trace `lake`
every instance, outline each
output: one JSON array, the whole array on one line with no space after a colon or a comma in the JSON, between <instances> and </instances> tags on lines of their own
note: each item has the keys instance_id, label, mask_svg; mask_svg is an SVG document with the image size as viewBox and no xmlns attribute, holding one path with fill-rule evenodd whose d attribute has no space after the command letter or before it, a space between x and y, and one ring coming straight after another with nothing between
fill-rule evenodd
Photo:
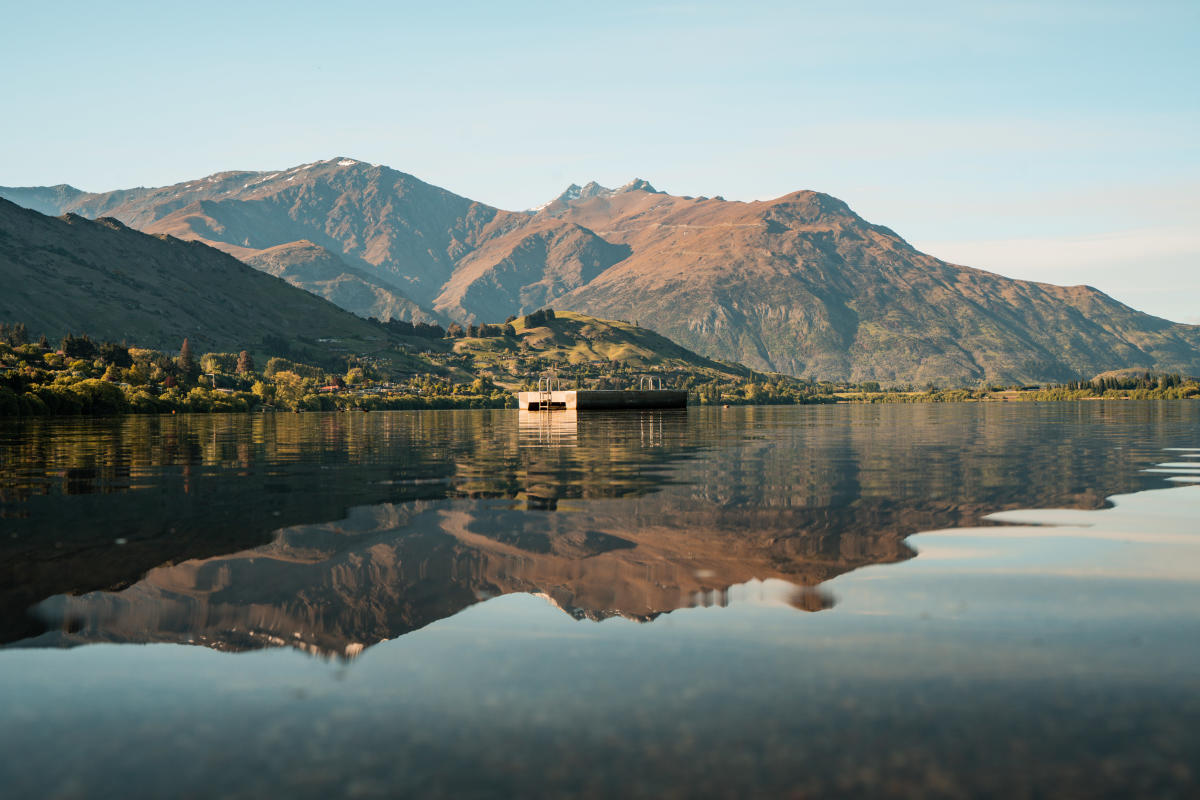
<instances>
[{"instance_id":1,"label":"lake","mask_svg":"<svg viewBox=\"0 0 1200 800\"><path fill-rule=\"evenodd\" d=\"M1119 402L711 408L639 413L478 411L149 417L0 421L0 783L5 797L383 797L610 796L1193 797L1200 793L1200 402Z\"/></svg>"}]
</instances>

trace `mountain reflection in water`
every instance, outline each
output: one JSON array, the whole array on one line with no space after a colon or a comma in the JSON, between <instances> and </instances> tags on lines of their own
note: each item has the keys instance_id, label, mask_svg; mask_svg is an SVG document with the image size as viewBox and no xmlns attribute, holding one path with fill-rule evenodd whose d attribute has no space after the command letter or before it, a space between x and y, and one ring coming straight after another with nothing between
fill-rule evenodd
<instances>
[{"instance_id":1,"label":"mountain reflection in water","mask_svg":"<svg viewBox=\"0 0 1200 800\"><path fill-rule=\"evenodd\" d=\"M903 539L918 531L979 523L987 513L1018 507L1101 508L1105 495L1145 488L1154 456L1192 423L1189 414L1169 405L1127 404L1116 406L762 408L614 414L459 412L249 417L139 418L115 421L30 423L0 430L0 510L6 521L2 640L26 646L62 646L90 642L186 642L232 651L284 645L346 658L375 643L416 630L488 598L511 593L540 594L578 620L621 616L645 622L678 608L724 603L730 586L766 580L797 608L819 611L833 602L818 584L862 566L906 560L914 554Z\"/></svg>"},{"instance_id":2,"label":"mountain reflection in water","mask_svg":"<svg viewBox=\"0 0 1200 800\"><path fill-rule=\"evenodd\" d=\"M575 618L598 620L617 615L644 622L682 606L728 604L727 587L753 580L819 580L860 563L790 564L786 573L770 563L767 546L742 546L727 554L734 531L715 528L681 531L668 526L666 518L633 520L617 513L602 520L575 514L544 515L530 520L494 501L456 500L362 507L336 523L282 529L270 545L227 556L152 569L144 579L121 592L55 596L36 610L56 630L27 644L68 644L80 642L184 642L230 651L285 645L324 655L355 656L369 645L404 634L451 615L476 602L511 593L537 593ZM875 543L879 561L903 557L894 539ZM821 608L810 594L794 587L794 603L801 608ZM596 529L595 525L612 526L625 536Z\"/></svg>"}]
</instances>

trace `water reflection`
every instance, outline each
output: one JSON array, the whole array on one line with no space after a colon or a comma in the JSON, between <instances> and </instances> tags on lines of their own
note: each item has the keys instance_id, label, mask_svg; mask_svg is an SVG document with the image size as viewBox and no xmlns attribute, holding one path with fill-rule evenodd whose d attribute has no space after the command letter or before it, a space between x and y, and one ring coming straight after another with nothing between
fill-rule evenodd
<instances>
[{"instance_id":1,"label":"water reflection","mask_svg":"<svg viewBox=\"0 0 1200 800\"><path fill-rule=\"evenodd\" d=\"M819 584L860 567L912 558L904 537L921 530L976 524L991 511L1030 506L1103 507L1106 495L1151 486L1162 449L1196 426L1196 404L1119 404L712 409L632 414L477 412L150 418L107 421L36 422L0 428L0 511L4 516L0 641L61 645L90 641L175 641L233 650L282 645L346 657L492 597L512 593L540 594L578 620L619 616L644 621L681 607L727 603L730 587L761 581L784 586L791 606L815 612L834 602Z\"/></svg>"},{"instance_id":2,"label":"water reflection","mask_svg":"<svg viewBox=\"0 0 1200 800\"><path fill-rule=\"evenodd\" d=\"M578 413L576 409L541 412L522 409L518 411L518 425L521 445L531 447L552 447L575 446L578 442Z\"/></svg>"},{"instance_id":3,"label":"water reflection","mask_svg":"<svg viewBox=\"0 0 1200 800\"><path fill-rule=\"evenodd\" d=\"M574 618L596 620L617 616L644 622L681 607L729 605L729 587L768 579L775 593L802 610L817 611L832 605L817 589L795 587L793 580L819 580L860 563L858 559L812 565L810 574L798 558L781 569L760 537L732 549L729 531L716 528L675 529L663 518L642 517L640 526L616 511L601 518L580 514L545 514L529 517L498 501L456 501L364 506L337 523L283 528L271 544L231 555L152 569L143 580L120 592L53 597L36 609L53 630L26 644L58 646L97 641L194 643L233 651L285 645L328 656L353 657L372 644L406 634L486 599L512 593L537 594ZM880 540L867 561L895 560L909 554L892 540Z\"/></svg>"}]
</instances>

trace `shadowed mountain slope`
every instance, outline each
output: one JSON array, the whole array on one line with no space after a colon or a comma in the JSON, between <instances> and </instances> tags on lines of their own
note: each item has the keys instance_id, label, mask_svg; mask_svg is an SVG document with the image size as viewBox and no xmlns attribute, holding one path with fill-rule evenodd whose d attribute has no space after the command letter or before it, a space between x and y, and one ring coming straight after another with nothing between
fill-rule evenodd
<instances>
[{"instance_id":1,"label":"shadowed mountain slope","mask_svg":"<svg viewBox=\"0 0 1200 800\"><path fill-rule=\"evenodd\" d=\"M329 349L317 339L336 338L359 343L384 342L385 334L374 325L207 246L137 232L108 217L93 222L73 214L55 219L0 200L0 284L0 319L25 322L31 333L57 337L67 331L86 332L98 338L172 350L187 336L197 350L259 350L265 339L304 341L314 351Z\"/></svg>"},{"instance_id":2,"label":"shadowed mountain slope","mask_svg":"<svg viewBox=\"0 0 1200 800\"><path fill-rule=\"evenodd\" d=\"M53 186L33 187L0 187L0 197L21 206L52 216L60 215L72 207L81 197L85 197L87 193L66 184L61 184Z\"/></svg>"}]
</instances>

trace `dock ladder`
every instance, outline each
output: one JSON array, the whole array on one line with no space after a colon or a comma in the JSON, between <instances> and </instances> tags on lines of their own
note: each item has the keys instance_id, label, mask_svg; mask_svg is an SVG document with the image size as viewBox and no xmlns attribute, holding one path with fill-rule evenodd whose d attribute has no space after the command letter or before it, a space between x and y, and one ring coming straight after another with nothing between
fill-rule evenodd
<instances>
[{"instance_id":1,"label":"dock ladder","mask_svg":"<svg viewBox=\"0 0 1200 800\"><path fill-rule=\"evenodd\" d=\"M548 410L552 408L553 391L557 388L558 381L556 373L549 373L539 377L538 390L537 410Z\"/></svg>"}]
</instances>

